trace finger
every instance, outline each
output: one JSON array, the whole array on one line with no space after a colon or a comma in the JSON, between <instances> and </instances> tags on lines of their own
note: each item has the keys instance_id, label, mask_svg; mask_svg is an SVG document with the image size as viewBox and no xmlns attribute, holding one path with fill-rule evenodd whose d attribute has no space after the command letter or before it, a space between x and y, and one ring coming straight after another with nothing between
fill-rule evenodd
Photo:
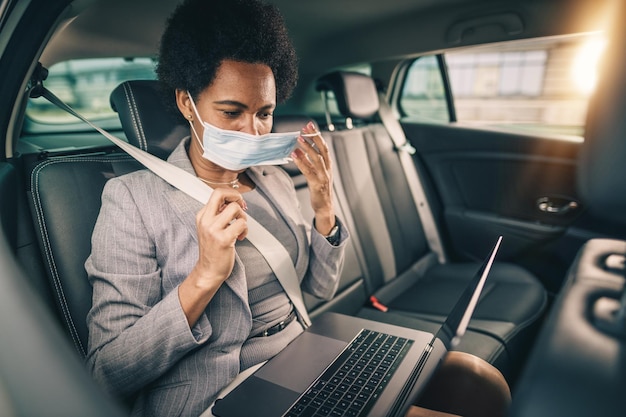
<instances>
[{"instance_id":1,"label":"finger","mask_svg":"<svg viewBox=\"0 0 626 417\"><path fill-rule=\"evenodd\" d=\"M247 210L247 205L241 194L237 191L233 189L229 189L217 188L213 192L207 203L207 208L210 213L217 214L223 211L224 207L230 203L237 203L243 210Z\"/></svg>"},{"instance_id":2,"label":"finger","mask_svg":"<svg viewBox=\"0 0 626 417\"><path fill-rule=\"evenodd\" d=\"M221 213L220 212L216 218L215 223L220 229L226 229L230 226L236 221L240 219L247 221L247 215L241 207L237 204L233 202L225 205Z\"/></svg>"},{"instance_id":3,"label":"finger","mask_svg":"<svg viewBox=\"0 0 626 417\"><path fill-rule=\"evenodd\" d=\"M302 136L309 139L311 143L320 153L324 153L324 152L328 153L328 147L321 133L311 121L302 129Z\"/></svg>"},{"instance_id":4,"label":"finger","mask_svg":"<svg viewBox=\"0 0 626 417\"><path fill-rule=\"evenodd\" d=\"M315 137L319 136L320 133L312 122L310 122L301 129L300 138L299 136L300 142L303 146L309 145L312 149L316 149L317 146L315 142Z\"/></svg>"},{"instance_id":5,"label":"finger","mask_svg":"<svg viewBox=\"0 0 626 417\"><path fill-rule=\"evenodd\" d=\"M311 136L320 133L315 124L311 121L309 121L302 130L303 131L301 132L307 136Z\"/></svg>"},{"instance_id":6,"label":"finger","mask_svg":"<svg viewBox=\"0 0 626 417\"><path fill-rule=\"evenodd\" d=\"M321 180L331 176L330 171L324 156L317 152L307 152L301 149L296 149L291 156L298 167L299 167L303 174L317 177Z\"/></svg>"},{"instance_id":7,"label":"finger","mask_svg":"<svg viewBox=\"0 0 626 417\"><path fill-rule=\"evenodd\" d=\"M241 241L245 239L247 237L248 233L248 226L247 221L243 220L245 219L240 218L233 222L230 227L232 227L235 233L239 233L236 238L237 240Z\"/></svg>"},{"instance_id":8,"label":"finger","mask_svg":"<svg viewBox=\"0 0 626 417\"><path fill-rule=\"evenodd\" d=\"M236 239L240 241L246 238L248 233L247 214L238 207L238 211L236 211L235 215L226 227L226 230L232 238Z\"/></svg>"},{"instance_id":9,"label":"finger","mask_svg":"<svg viewBox=\"0 0 626 417\"><path fill-rule=\"evenodd\" d=\"M300 170L307 180L309 182L317 176L317 172L308 155L301 149L295 149L291 155L293 161Z\"/></svg>"},{"instance_id":10,"label":"finger","mask_svg":"<svg viewBox=\"0 0 626 417\"><path fill-rule=\"evenodd\" d=\"M307 158L303 158L310 163L315 169L319 170L323 170L326 166L326 162L324 156L313 142L310 142L305 139L301 137L298 139L300 143L300 149ZM301 156L301 160L303 159Z\"/></svg>"},{"instance_id":11,"label":"finger","mask_svg":"<svg viewBox=\"0 0 626 417\"><path fill-rule=\"evenodd\" d=\"M240 218L247 220L247 216L241 206L236 202L231 202L221 206L218 213L214 213L214 208L208 204L201 209L196 216L196 223L198 230L202 230L211 235L216 236L224 231L231 223Z\"/></svg>"},{"instance_id":12,"label":"finger","mask_svg":"<svg viewBox=\"0 0 626 417\"><path fill-rule=\"evenodd\" d=\"M328 145L319 132L315 133L311 133L310 136L304 133L298 138L300 148L304 151L311 162L315 165L322 163L324 168L329 169L330 167L330 155ZM320 165L318 168L322 168Z\"/></svg>"}]
</instances>

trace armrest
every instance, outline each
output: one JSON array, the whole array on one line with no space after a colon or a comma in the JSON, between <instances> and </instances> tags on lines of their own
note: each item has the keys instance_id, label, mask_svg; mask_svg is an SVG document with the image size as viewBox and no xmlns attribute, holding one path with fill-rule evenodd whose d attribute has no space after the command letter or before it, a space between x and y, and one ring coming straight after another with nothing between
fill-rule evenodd
<instances>
[{"instance_id":1,"label":"armrest","mask_svg":"<svg viewBox=\"0 0 626 417\"><path fill-rule=\"evenodd\" d=\"M598 305L612 300L614 306L618 306L623 297L626 279L623 267L615 256L626 255L626 241L593 238L583 247L571 269L565 286L556 301L518 384L509 416L522 417L554 416L558 415L577 416L601 415L606 417L613 416L623 416L625 411L624 394L626 390L626 333L607 330L598 314Z\"/></svg>"}]
</instances>

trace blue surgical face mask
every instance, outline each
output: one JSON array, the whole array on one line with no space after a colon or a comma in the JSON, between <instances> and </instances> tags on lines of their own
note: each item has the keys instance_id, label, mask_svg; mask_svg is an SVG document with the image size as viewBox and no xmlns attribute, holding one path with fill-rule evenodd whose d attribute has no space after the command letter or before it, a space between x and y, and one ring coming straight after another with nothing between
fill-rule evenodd
<instances>
[{"instance_id":1,"label":"blue surgical face mask","mask_svg":"<svg viewBox=\"0 0 626 417\"><path fill-rule=\"evenodd\" d=\"M288 158L296 146L300 132L272 133L257 136L242 132L221 129L206 122L201 119L191 95L189 95L196 116L204 128L202 141L190 121L191 128L202 149L204 158L228 170L237 171L253 166L262 165L278 165L288 163Z\"/></svg>"}]
</instances>

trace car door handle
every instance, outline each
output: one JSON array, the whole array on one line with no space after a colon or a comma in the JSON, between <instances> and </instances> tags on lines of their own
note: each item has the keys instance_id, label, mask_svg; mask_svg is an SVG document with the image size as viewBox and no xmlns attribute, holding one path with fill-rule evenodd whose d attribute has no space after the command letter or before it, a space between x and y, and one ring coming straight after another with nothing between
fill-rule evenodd
<instances>
[{"instance_id":1,"label":"car door handle","mask_svg":"<svg viewBox=\"0 0 626 417\"><path fill-rule=\"evenodd\" d=\"M536 202L537 208L541 211L547 213L559 215L563 215L572 211L579 207L579 203L573 199L558 197L540 197Z\"/></svg>"}]
</instances>

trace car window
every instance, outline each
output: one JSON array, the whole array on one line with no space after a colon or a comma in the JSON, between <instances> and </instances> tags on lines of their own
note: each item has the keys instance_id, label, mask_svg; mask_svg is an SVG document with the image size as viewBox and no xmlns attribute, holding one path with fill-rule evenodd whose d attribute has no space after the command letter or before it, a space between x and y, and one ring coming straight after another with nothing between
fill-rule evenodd
<instances>
[{"instance_id":1,"label":"car window","mask_svg":"<svg viewBox=\"0 0 626 417\"><path fill-rule=\"evenodd\" d=\"M501 43L493 45L455 50L444 54L446 73L441 71L435 56L423 56L413 61L408 69L400 96L399 107L402 114L410 120L443 123L452 121L479 126L487 126L533 134L563 135L583 137L588 99L594 88L596 65L603 49L604 39L598 34L587 35ZM455 113L451 115L446 106L445 85L446 74L449 84Z\"/></svg>"},{"instance_id":2,"label":"car window","mask_svg":"<svg viewBox=\"0 0 626 417\"><path fill-rule=\"evenodd\" d=\"M126 80L135 79L155 79L155 60L148 58L106 58L104 59L88 59L64 61L51 66L45 84L47 88L77 111L91 120L96 121L111 118L117 119L117 115L111 108L109 101L110 94L117 85ZM30 99L27 107L26 114L32 122L40 124L60 124L75 123L76 119L43 99Z\"/></svg>"},{"instance_id":3,"label":"car window","mask_svg":"<svg viewBox=\"0 0 626 417\"><path fill-rule=\"evenodd\" d=\"M425 56L417 59L412 63L407 73L404 83L400 100L400 104L403 114L409 116L415 120L427 122L435 122L446 123L450 121L450 117L448 109L443 78L438 61L436 56Z\"/></svg>"}]
</instances>

